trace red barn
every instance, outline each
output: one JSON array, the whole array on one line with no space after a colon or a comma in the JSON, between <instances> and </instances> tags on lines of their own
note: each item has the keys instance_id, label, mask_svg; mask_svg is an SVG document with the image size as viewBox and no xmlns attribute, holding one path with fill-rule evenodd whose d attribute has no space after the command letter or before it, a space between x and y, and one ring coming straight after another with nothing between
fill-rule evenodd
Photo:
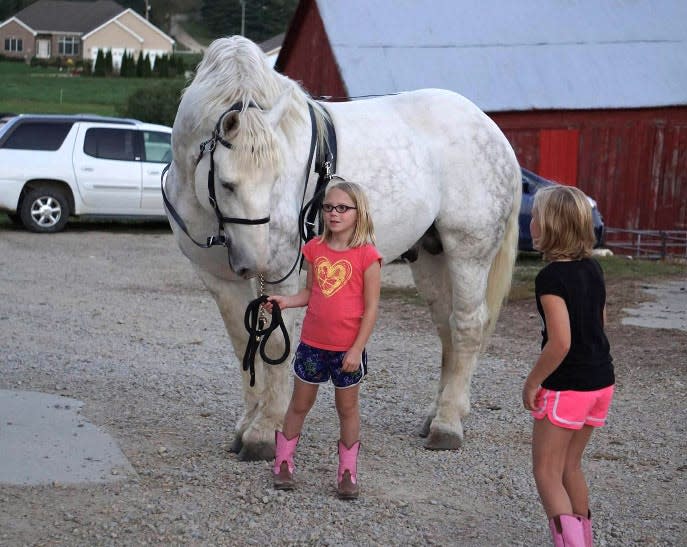
<instances>
[{"instance_id":1,"label":"red barn","mask_svg":"<svg viewBox=\"0 0 687 547\"><path fill-rule=\"evenodd\" d=\"M432 87L451 89L465 95L490 115L509 138L522 165L548 178L577 186L597 199L607 226L632 229L687 230L687 24L687 3L682 0L619 2L531 0L517 2L453 0L406 2L395 0L301 0L284 40L275 68L301 83L313 96L329 96L341 100Z\"/></svg>"}]
</instances>

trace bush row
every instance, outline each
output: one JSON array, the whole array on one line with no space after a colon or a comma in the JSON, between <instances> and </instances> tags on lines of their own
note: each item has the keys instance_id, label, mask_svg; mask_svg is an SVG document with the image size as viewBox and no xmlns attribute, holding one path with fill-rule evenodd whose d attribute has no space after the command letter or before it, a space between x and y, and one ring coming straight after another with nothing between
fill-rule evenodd
<instances>
[{"instance_id":1,"label":"bush row","mask_svg":"<svg viewBox=\"0 0 687 547\"><path fill-rule=\"evenodd\" d=\"M185 73L185 64L182 57L174 55L166 55L157 56L152 63L149 55L139 52L138 56L135 60L133 53L125 52L122 58L121 65L118 72L114 69L111 49L104 52L99 49L92 71L92 75L101 77L106 76L118 75L122 77L149 77L172 78Z\"/></svg>"}]
</instances>

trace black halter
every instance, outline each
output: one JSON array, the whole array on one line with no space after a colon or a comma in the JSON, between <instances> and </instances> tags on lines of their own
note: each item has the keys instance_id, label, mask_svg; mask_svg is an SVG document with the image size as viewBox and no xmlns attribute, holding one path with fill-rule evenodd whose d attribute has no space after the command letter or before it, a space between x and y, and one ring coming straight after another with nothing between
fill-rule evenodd
<instances>
[{"instance_id":1,"label":"black halter","mask_svg":"<svg viewBox=\"0 0 687 547\"><path fill-rule=\"evenodd\" d=\"M325 146L318 146L318 130L313 106L309 102L308 106L311 123L311 143L304 176L304 185L299 218L299 232L301 242L307 242L317 234L322 232L321 206L327 184L335 174L337 150L335 129L328 113L324 108L327 137ZM251 219L223 216L217 203L215 189L215 171L214 152L218 143L230 150L233 144L221 137L221 122L228 113L235 111L244 111L243 102L237 102L220 115L210 138L200 144L200 153L195 165L200 162L205 153L210 152L210 166L208 174L208 195L218 222L217 234L208 236L205 243L195 240L191 235L185 223L168 198L164 186L164 178L171 165L166 165L161 175L161 188L163 201L169 214L190 240L198 247L209 248L219 245L225 247L229 250L231 243L225 232L224 224L234 224L255 225L269 223L270 217ZM318 177L313 197L305 204L305 198L312 164L316 148L317 152L314 169ZM264 280L269 284L279 284L288 278L294 271L301 257L299 244L293 265L285 275L276 281ZM251 101L246 108L260 108Z\"/></svg>"},{"instance_id":2,"label":"black halter","mask_svg":"<svg viewBox=\"0 0 687 547\"><path fill-rule=\"evenodd\" d=\"M230 242L226 235L224 225L233 223L234 224L255 225L269 223L270 216L256 219L250 219L234 217L226 217L222 215L217 202L215 188L215 171L214 152L218 143L230 150L234 147L230 142L222 138L220 129L223 118L229 113L235 111L239 112L244 110L243 102L237 102L221 114L215 126L211 138L200 144L200 153L196 165L200 162L206 152L210 152L210 166L208 174L208 189L209 201L213 208L218 222L217 234L207 237L206 243L200 243L192 238L184 222L167 197L164 187L164 176L170 167L170 163L164 169L161 178L161 186L164 203L171 216L193 243L202 248L209 248L218 244L229 248ZM259 108L252 102L248 104L248 108Z\"/></svg>"},{"instance_id":3,"label":"black halter","mask_svg":"<svg viewBox=\"0 0 687 547\"><path fill-rule=\"evenodd\" d=\"M334 176L336 168L336 133L330 116L324 109L327 138L322 140L326 146L317 146L319 140L314 107L308 102L311 125L311 141L309 154L305 169L303 190L299 220L299 243L294 262L287 274L275 281L263 280L269 284L278 284L287 279L302 260L301 243L312 239L316 233L322 233L321 207L327 185ZM244 317L245 327L249 335L242 365L244 371L249 371L251 388L255 383L255 356L258 351L264 362L274 366L285 361L290 351L290 341L277 305L272 308L272 320L269 326L265 329L265 320L260 317L260 307L268 298L262 294L261 288L261 295L249 304ZM190 234L185 223L167 197L164 186L164 178L171 164L166 165L161 176L161 187L163 200L169 214L190 240L196 245L202 248L209 248L216 245L222 245L229 250L230 242L224 231L224 223L252 225L268 223L271 218L249 219L223 216L218 206L215 193L214 152L218 143L232 150L232 144L221 137L220 129L222 120L230 111L243 111L243 103L239 102L233 105L219 117L211 138L200 144L200 153L196 165L200 162L206 152L210 152L210 167L208 175L208 189L209 199L217 218L218 224L218 235L208 236L206 243L197 242ZM277 328L281 328L285 341L285 350L279 358L271 359L265 352L265 346L270 335ZM315 171L318 177L313 197L305 204L305 200L311 168L316 148ZM252 101L247 108L258 108Z\"/></svg>"}]
</instances>

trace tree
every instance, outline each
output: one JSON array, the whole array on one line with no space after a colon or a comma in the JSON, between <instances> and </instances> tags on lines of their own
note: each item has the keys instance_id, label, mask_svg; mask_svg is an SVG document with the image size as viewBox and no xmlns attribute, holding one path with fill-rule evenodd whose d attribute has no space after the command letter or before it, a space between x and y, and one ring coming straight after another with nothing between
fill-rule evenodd
<instances>
[{"instance_id":1,"label":"tree","mask_svg":"<svg viewBox=\"0 0 687 547\"><path fill-rule=\"evenodd\" d=\"M298 4L298 0L245 0L245 33L247 37L256 42L261 42L285 31ZM201 15L206 26L218 36L223 36L241 33L242 4L240 0L202 0Z\"/></svg>"},{"instance_id":2,"label":"tree","mask_svg":"<svg viewBox=\"0 0 687 547\"><path fill-rule=\"evenodd\" d=\"M145 78L149 78L152 76L152 72L150 59L149 54L146 53L146 54L143 61L143 65L142 76Z\"/></svg>"},{"instance_id":3,"label":"tree","mask_svg":"<svg viewBox=\"0 0 687 547\"><path fill-rule=\"evenodd\" d=\"M105 74L106 76L110 76L112 75L114 71L113 64L113 59L111 50L108 49L105 55L104 60L104 68Z\"/></svg>"},{"instance_id":4,"label":"tree","mask_svg":"<svg viewBox=\"0 0 687 547\"><path fill-rule=\"evenodd\" d=\"M122 56L119 72L120 77L126 77L128 68L127 66L128 60L128 56L126 50L125 50Z\"/></svg>"},{"instance_id":5,"label":"tree","mask_svg":"<svg viewBox=\"0 0 687 547\"><path fill-rule=\"evenodd\" d=\"M136 77L136 62L132 52L125 52L126 62L126 70L123 76L128 77Z\"/></svg>"},{"instance_id":6,"label":"tree","mask_svg":"<svg viewBox=\"0 0 687 547\"><path fill-rule=\"evenodd\" d=\"M105 57L102 49L98 49L98 50L93 70L92 75L96 77L105 77Z\"/></svg>"},{"instance_id":7,"label":"tree","mask_svg":"<svg viewBox=\"0 0 687 547\"><path fill-rule=\"evenodd\" d=\"M21 10L38 0L0 0L0 22L11 17Z\"/></svg>"},{"instance_id":8,"label":"tree","mask_svg":"<svg viewBox=\"0 0 687 547\"><path fill-rule=\"evenodd\" d=\"M136 69L135 76L138 77L142 77L144 68L143 70L144 57L142 51L139 51L138 57L136 63Z\"/></svg>"},{"instance_id":9,"label":"tree","mask_svg":"<svg viewBox=\"0 0 687 547\"><path fill-rule=\"evenodd\" d=\"M155 62L153 69L153 74L158 77L163 78L167 78L170 74L169 68L169 64L170 66L169 57L165 54L156 57Z\"/></svg>"}]
</instances>

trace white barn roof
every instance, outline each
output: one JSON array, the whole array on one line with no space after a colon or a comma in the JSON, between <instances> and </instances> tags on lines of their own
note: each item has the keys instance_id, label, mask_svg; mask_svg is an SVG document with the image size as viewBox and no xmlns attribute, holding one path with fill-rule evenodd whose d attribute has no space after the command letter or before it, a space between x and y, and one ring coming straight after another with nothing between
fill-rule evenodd
<instances>
[{"instance_id":1,"label":"white barn roof","mask_svg":"<svg viewBox=\"0 0 687 547\"><path fill-rule=\"evenodd\" d=\"M687 104L687 0L528 0L376 0L316 0L338 66L350 96L382 94L427 87L447 88L462 93L486 111L659 107Z\"/></svg>"}]
</instances>

